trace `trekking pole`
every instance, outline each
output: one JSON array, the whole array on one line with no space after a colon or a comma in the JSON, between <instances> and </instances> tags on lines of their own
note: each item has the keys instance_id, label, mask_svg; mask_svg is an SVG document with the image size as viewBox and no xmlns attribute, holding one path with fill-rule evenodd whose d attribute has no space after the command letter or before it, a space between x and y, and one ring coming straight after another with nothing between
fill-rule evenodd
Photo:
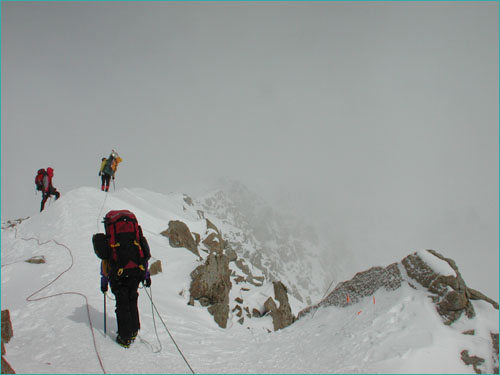
<instances>
[{"instance_id":1,"label":"trekking pole","mask_svg":"<svg viewBox=\"0 0 500 375\"><path fill-rule=\"evenodd\" d=\"M104 333L106 337L106 293L107 292L103 293L104 299Z\"/></svg>"},{"instance_id":2,"label":"trekking pole","mask_svg":"<svg viewBox=\"0 0 500 375\"><path fill-rule=\"evenodd\" d=\"M115 182L113 177L113 183L114 193L116 191L115 186Z\"/></svg>"}]
</instances>

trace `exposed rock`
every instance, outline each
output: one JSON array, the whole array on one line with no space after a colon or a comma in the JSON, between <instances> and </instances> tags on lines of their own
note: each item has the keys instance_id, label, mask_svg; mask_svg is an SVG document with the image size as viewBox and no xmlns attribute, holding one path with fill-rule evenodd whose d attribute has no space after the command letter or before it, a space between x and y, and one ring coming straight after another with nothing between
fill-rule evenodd
<instances>
[{"instance_id":1,"label":"exposed rock","mask_svg":"<svg viewBox=\"0 0 500 375\"><path fill-rule=\"evenodd\" d=\"M1 341L4 343L8 343L13 336L13 330L11 321L10 316L10 311L7 309L1 311Z\"/></svg>"},{"instance_id":2,"label":"exposed rock","mask_svg":"<svg viewBox=\"0 0 500 375\"><path fill-rule=\"evenodd\" d=\"M275 331L279 329L285 328L294 322L295 318L292 313L291 308L289 304L286 286L279 282L273 282L275 298L279 303L279 308L276 304L275 300L271 297L268 298L264 304L265 313L270 313L273 320L273 325Z\"/></svg>"},{"instance_id":3,"label":"exposed rock","mask_svg":"<svg viewBox=\"0 0 500 375\"><path fill-rule=\"evenodd\" d=\"M149 271L151 276L155 275L161 272L162 272L162 268L161 261L159 260L154 261L149 267Z\"/></svg>"},{"instance_id":4,"label":"exposed rock","mask_svg":"<svg viewBox=\"0 0 500 375\"><path fill-rule=\"evenodd\" d=\"M499 372L499 334L497 333L490 333L492 340L493 353L492 357L493 361L493 373L498 374Z\"/></svg>"},{"instance_id":5,"label":"exposed rock","mask_svg":"<svg viewBox=\"0 0 500 375\"><path fill-rule=\"evenodd\" d=\"M1 373L4 374L15 374L15 372L11 365L10 365L4 357L3 355L1 358Z\"/></svg>"},{"instance_id":6,"label":"exposed rock","mask_svg":"<svg viewBox=\"0 0 500 375\"><path fill-rule=\"evenodd\" d=\"M243 303L243 299L239 297L236 297L235 300L236 302L242 304Z\"/></svg>"},{"instance_id":7,"label":"exposed rock","mask_svg":"<svg viewBox=\"0 0 500 375\"><path fill-rule=\"evenodd\" d=\"M214 317L215 322L222 328L226 328L227 327L227 323L229 312L229 307L227 303L217 303L208 307L208 310Z\"/></svg>"},{"instance_id":8,"label":"exposed rock","mask_svg":"<svg viewBox=\"0 0 500 375\"><path fill-rule=\"evenodd\" d=\"M35 256L29 259L25 260L25 262L35 264L41 264L46 263L45 257L43 256Z\"/></svg>"},{"instance_id":9,"label":"exposed rock","mask_svg":"<svg viewBox=\"0 0 500 375\"><path fill-rule=\"evenodd\" d=\"M462 333L462 334L467 335L475 335L475 330L473 329L469 330L467 330L463 332Z\"/></svg>"},{"instance_id":10,"label":"exposed rock","mask_svg":"<svg viewBox=\"0 0 500 375\"><path fill-rule=\"evenodd\" d=\"M475 299L485 300L498 310L498 303L478 292L467 287L453 259L446 258L434 250L427 250L428 253L445 262L451 267L453 274L449 275L443 275L436 272L415 252L402 259L401 264L395 263L385 268L375 267L363 272L357 273L351 280L339 283L333 291L320 303L302 310L298 315L299 318L320 306L332 305L342 307L348 304L357 302L362 298L372 295L382 286L387 290L394 290L400 287L404 280L415 289L414 281L428 290L438 312L442 317L445 324L449 325L456 321L464 313L469 319L475 316L474 308L470 300ZM408 276L404 278L400 270L401 265Z\"/></svg>"},{"instance_id":11,"label":"exposed rock","mask_svg":"<svg viewBox=\"0 0 500 375\"><path fill-rule=\"evenodd\" d=\"M2 346L1 355L2 353L1 362L1 373L4 374L4 373L9 374L14 374L15 372L11 366L4 357L6 351L4 343L8 343L13 336L13 330L11 321L10 316L10 311L7 309L1 311L1 348Z\"/></svg>"},{"instance_id":12,"label":"exposed rock","mask_svg":"<svg viewBox=\"0 0 500 375\"><path fill-rule=\"evenodd\" d=\"M199 300L200 304L205 307L209 306L210 304L210 300L206 297L201 297Z\"/></svg>"},{"instance_id":13,"label":"exposed rock","mask_svg":"<svg viewBox=\"0 0 500 375\"><path fill-rule=\"evenodd\" d=\"M471 288L467 288L467 290L469 294L469 298L472 300L483 300L491 304L494 308L498 310L499 309L499 305L497 302L486 296L482 293Z\"/></svg>"},{"instance_id":14,"label":"exposed rock","mask_svg":"<svg viewBox=\"0 0 500 375\"><path fill-rule=\"evenodd\" d=\"M180 221L170 221L168 225L168 229L160 233L170 239L169 240L170 246L177 248L183 247L187 249L199 257L200 257L197 244L193 236L188 227L184 222Z\"/></svg>"},{"instance_id":15,"label":"exposed rock","mask_svg":"<svg viewBox=\"0 0 500 375\"><path fill-rule=\"evenodd\" d=\"M225 248L225 253L228 258L229 262L232 262L237 260L237 255L236 251L229 247Z\"/></svg>"},{"instance_id":16,"label":"exposed rock","mask_svg":"<svg viewBox=\"0 0 500 375\"><path fill-rule=\"evenodd\" d=\"M210 253L214 252L218 254L222 254L224 250L224 241L221 233L215 225L209 220L205 218L207 226L207 231L206 233L207 237L201 242L206 246Z\"/></svg>"},{"instance_id":17,"label":"exposed rock","mask_svg":"<svg viewBox=\"0 0 500 375\"><path fill-rule=\"evenodd\" d=\"M244 281L249 283L255 286L262 286L265 279L265 277L263 276L254 276L251 271L249 266L246 263L244 259L240 258L235 261L236 266L244 273L245 273L246 277L242 277L238 278L237 283Z\"/></svg>"},{"instance_id":18,"label":"exposed rock","mask_svg":"<svg viewBox=\"0 0 500 375\"><path fill-rule=\"evenodd\" d=\"M472 365L474 370L477 374L482 374L482 371L478 367L486 361L482 358L475 356L470 356L468 350L463 350L461 353L461 358L463 362L467 365Z\"/></svg>"},{"instance_id":19,"label":"exposed rock","mask_svg":"<svg viewBox=\"0 0 500 375\"><path fill-rule=\"evenodd\" d=\"M192 198L185 194L183 194L183 198L184 202L190 206L194 206Z\"/></svg>"},{"instance_id":20,"label":"exposed rock","mask_svg":"<svg viewBox=\"0 0 500 375\"><path fill-rule=\"evenodd\" d=\"M200 304L203 297L207 299L203 302L212 305L227 305L227 311L222 309L222 307L212 308L214 318L219 325L224 328L226 327L229 308L229 295L232 285L230 278L230 272L228 258L224 255L220 255L212 252L207 258L204 264L197 267L191 274L192 281L190 288L190 295L192 300L200 300ZM220 323L225 319L224 324ZM215 318L217 314L217 320Z\"/></svg>"},{"instance_id":21,"label":"exposed rock","mask_svg":"<svg viewBox=\"0 0 500 375\"><path fill-rule=\"evenodd\" d=\"M441 275L437 273L419 257L417 253L412 254L403 259L402 263L409 277L413 279L433 293L433 300L436 304L438 313L442 316L445 324L449 325L458 320L464 312L468 318L475 317L475 311L469 299L472 294L475 299L486 299L487 297L474 290L468 289L455 263L452 259L446 258L434 250L426 250L431 254L443 261L447 262L452 269L455 275ZM488 298L488 302L489 302L498 309L498 304Z\"/></svg>"},{"instance_id":22,"label":"exposed rock","mask_svg":"<svg viewBox=\"0 0 500 375\"><path fill-rule=\"evenodd\" d=\"M16 226L22 222L30 218L29 215L28 217L11 220L7 220L7 222L3 222L1 228L4 229L12 228Z\"/></svg>"},{"instance_id":23,"label":"exposed rock","mask_svg":"<svg viewBox=\"0 0 500 375\"><path fill-rule=\"evenodd\" d=\"M376 291L383 287L385 289L390 291L398 289L402 284L402 277L397 263L394 263L385 268L379 267L373 267L366 271L357 273L351 280L339 283L331 293L322 301L317 305L306 308L299 313L297 319L308 313L312 310L324 305L331 305L343 307L351 303L355 303L365 297L373 295Z\"/></svg>"}]
</instances>

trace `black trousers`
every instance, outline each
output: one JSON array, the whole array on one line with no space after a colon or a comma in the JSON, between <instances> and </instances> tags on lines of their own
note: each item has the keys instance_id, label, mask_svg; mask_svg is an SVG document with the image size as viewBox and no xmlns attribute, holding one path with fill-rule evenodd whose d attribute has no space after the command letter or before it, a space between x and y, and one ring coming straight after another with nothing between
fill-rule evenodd
<instances>
[{"instance_id":1,"label":"black trousers","mask_svg":"<svg viewBox=\"0 0 500 375\"><path fill-rule=\"evenodd\" d=\"M139 278L135 277L124 277L120 279L111 279L110 282L111 290L115 296L116 300L116 307L115 311L117 320L118 333L124 340L131 339L133 333L139 331L140 327L139 313L137 304L138 298L138 294L137 290L140 282Z\"/></svg>"},{"instance_id":2,"label":"black trousers","mask_svg":"<svg viewBox=\"0 0 500 375\"><path fill-rule=\"evenodd\" d=\"M51 195L55 195L55 199L57 200L60 196L60 194L55 188L51 186L47 192L43 192L42 195L41 207L40 212L43 211L45 204L48 199Z\"/></svg>"},{"instance_id":3,"label":"black trousers","mask_svg":"<svg viewBox=\"0 0 500 375\"><path fill-rule=\"evenodd\" d=\"M101 182L102 182L101 186L101 190L104 191L108 191L110 183L111 175L110 175L106 173L102 173L101 176Z\"/></svg>"}]
</instances>

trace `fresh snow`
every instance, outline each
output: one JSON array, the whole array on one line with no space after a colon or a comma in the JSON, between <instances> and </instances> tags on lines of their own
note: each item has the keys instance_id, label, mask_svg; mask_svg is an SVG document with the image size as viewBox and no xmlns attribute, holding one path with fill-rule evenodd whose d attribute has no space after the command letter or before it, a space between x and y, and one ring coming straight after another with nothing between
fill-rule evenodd
<instances>
[{"instance_id":1,"label":"fresh snow","mask_svg":"<svg viewBox=\"0 0 500 375\"><path fill-rule=\"evenodd\" d=\"M68 193L47 207L45 211L30 218L13 228L3 228L1 257L2 309L10 309L14 336L6 346L6 358L17 373L102 373L103 369L108 373L192 373L171 339L169 332L195 373L475 373L459 359L463 349L486 359L485 367L491 372L492 364L489 331L498 332L498 311L483 301L473 301L477 316L472 319L462 318L453 326L445 326L425 292L405 286L393 292L381 291L345 308L323 307L278 332L269 332L272 322L270 317L246 319L252 324L240 325L235 317L231 317L227 329L220 328L203 306L187 306L189 296L190 272L202 262L192 253L184 249L170 247L168 239L158 234L167 228L169 220L182 220L194 231L206 231L206 223L185 204L180 194L163 195L140 189L125 189L106 194L94 188L79 188ZM116 326L112 293L107 300L107 335L104 335L104 298L100 291L99 260L92 251L91 234L104 231L100 220L110 209L129 209L136 214L150 245L153 257L162 261L163 273L153 276L151 289L154 303L169 331L154 313L145 289L140 289L139 305L142 325L139 337L129 350L114 344ZM230 300L243 294L246 303L261 304L273 293L272 283L266 282L263 287L242 291L233 284ZM30 264L23 261L29 258L42 255L46 258L46 264ZM295 315L305 305L290 299ZM476 336L463 335L462 331L476 329ZM443 267L442 262L436 262L433 267Z\"/></svg>"},{"instance_id":2,"label":"fresh snow","mask_svg":"<svg viewBox=\"0 0 500 375\"><path fill-rule=\"evenodd\" d=\"M446 276L450 276L457 277L456 273L450 265L445 261L438 258L425 250L421 250L416 253L433 271L439 274Z\"/></svg>"}]
</instances>

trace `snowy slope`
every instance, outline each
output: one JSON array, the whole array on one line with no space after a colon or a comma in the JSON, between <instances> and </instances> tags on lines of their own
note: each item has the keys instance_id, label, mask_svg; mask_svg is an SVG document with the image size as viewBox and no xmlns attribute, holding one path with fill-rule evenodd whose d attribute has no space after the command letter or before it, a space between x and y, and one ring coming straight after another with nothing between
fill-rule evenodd
<instances>
[{"instance_id":1,"label":"snowy slope","mask_svg":"<svg viewBox=\"0 0 500 375\"><path fill-rule=\"evenodd\" d=\"M205 221L200 219L195 209L186 205L182 194L163 195L140 189L124 189L107 195L93 188L80 188L65 195L38 214L13 227L2 229L2 309L10 309L14 336L6 346L6 358L18 373L171 373L192 373L172 341L170 333L195 373L474 373L473 369L459 360L461 350L468 349L474 354L487 357L487 369L494 366L485 354L489 352L489 331L498 332L498 312L482 301L473 302L477 314L474 319L462 318L458 324L450 327L443 324L433 305L422 291L404 287L393 292L379 291L376 295L346 308L326 307L297 321L285 330L268 333L268 328L272 326L270 316L252 320L251 325L230 324L227 329L220 328L203 306L187 306L191 271L202 262L186 249L170 247L168 239L158 234L166 229L170 220L182 220L194 231L202 232ZM91 235L103 229L100 220L110 209L129 209L135 213L150 243L153 257L162 261L163 273L153 276L153 301L169 331L163 325L157 315L153 321L152 305L145 290L141 289L139 299L142 327L139 338L130 349L124 349L113 342L116 330L113 301L107 299L107 336L103 332L104 300L99 288L99 261L92 250ZM268 282L264 287L252 289L246 299L259 303L269 291ZM23 260L42 254L48 263L30 265ZM474 328L477 332L474 338L463 336L462 331Z\"/></svg>"}]
</instances>

